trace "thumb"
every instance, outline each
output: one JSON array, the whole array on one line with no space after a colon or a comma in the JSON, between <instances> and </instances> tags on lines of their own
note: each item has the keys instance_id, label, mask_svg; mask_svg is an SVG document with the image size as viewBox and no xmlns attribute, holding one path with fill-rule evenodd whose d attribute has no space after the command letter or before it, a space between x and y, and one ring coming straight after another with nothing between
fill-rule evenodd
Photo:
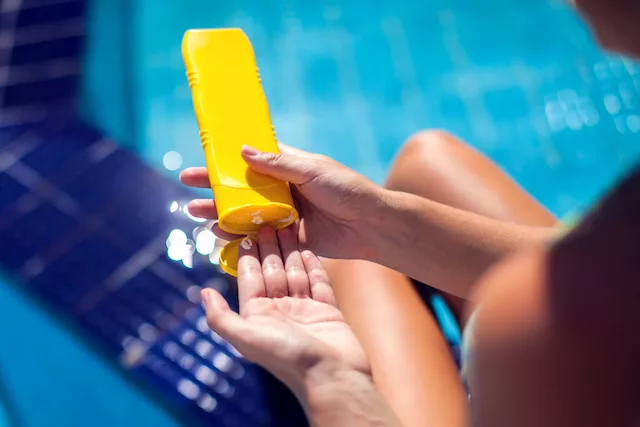
<instances>
[{"instance_id":1,"label":"thumb","mask_svg":"<svg viewBox=\"0 0 640 427\"><path fill-rule=\"evenodd\" d=\"M205 308L208 326L224 339L234 346L242 353L242 348L251 331L246 320L237 313L231 310L227 302L220 293L212 289L203 289L201 295Z\"/></svg>"},{"instance_id":2,"label":"thumb","mask_svg":"<svg viewBox=\"0 0 640 427\"><path fill-rule=\"evenodd\" d=\"M243 158L252 169L257 172L279 180L288 182L298 185L304 184L316 177L319 173L318 160L311 157L306 156L304 152L295 155L290 152L276 153L266 152L262 152L252 147L244 145L241 152Z\"/></svg>"}]
</instances>

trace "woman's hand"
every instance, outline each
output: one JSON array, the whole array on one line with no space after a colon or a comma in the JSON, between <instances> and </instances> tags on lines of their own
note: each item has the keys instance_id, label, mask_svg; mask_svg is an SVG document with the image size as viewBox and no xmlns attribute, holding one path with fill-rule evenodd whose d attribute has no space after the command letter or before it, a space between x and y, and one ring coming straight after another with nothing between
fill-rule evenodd
<instances>
[{"instance_id":1,"label":"woman's hand","mask_svg":"<svg viewBox=\"0 0 640 427\"><path fill-rule=\"evenodd\" d=\"M258 241L251 244L249 249L240 248L238 271L238 287L240 314L233 312L223 297L211 288L203 290L202 297L205 304L209 326L241 352L246 358L263 366L291 388L297 395L303 394L305 377L315 368L329 366L359 372L370 378L370 365L360 344L337 307L335 297L326 273L319 259L309 251L299 252L295 233L289 228L277 231L265 226L258 234Z\"/></svg>"},{"instance_id":2,"label":"woman's hand","mask_svg":"<svg viewBox=\"0 0 640 427\"><path fill-rule=\"evenodd\" d=\"M342 258L373 259L373 246L369 243L375 230L369 220L377 213L382 202L382 189L363 176L325 156L305 152L280 144L281 154L259 152L248 146L243 147L242 156L249 166L257 172L291 183L296 206L300 214L298 238L302 246L313 251L318 255L333 258ZM206 188L210 187L206 167L185 169L180 176L182 182L189 186ZM193 200L189 205L190 213L195 216L210 219L218 219L213 199ZM215 227L213 232L225 239L238 238L226 234Z\"/></svg>"}]
</instances>

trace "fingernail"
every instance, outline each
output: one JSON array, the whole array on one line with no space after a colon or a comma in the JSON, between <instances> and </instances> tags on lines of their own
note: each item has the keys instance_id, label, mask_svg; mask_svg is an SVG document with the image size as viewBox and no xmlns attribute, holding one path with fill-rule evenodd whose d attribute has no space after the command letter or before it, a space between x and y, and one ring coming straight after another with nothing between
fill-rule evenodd
<instances>
[{"instance_id":1,"label":"fingernail","mask_svg":"<svg viewBox=\"0 0 640 427\"><path fill-rule=\"evenodd\" d=\"M213 308L213 301L211 296L211 292L205 289L201 291L201 298L205 308L205 310L209 310Z\"/></svg>"},{"instance_id":2,"label":"fingernail","mask_svg":"<svg viewBox=\"0 0 640 427\"><path fill-rule=\"evenodd\" d=\"M260 153L261 152L253 147L247 145L243 145L242 149L242 153L246 156L251 157L257 157Z\"/></svg>"}]
</instances>

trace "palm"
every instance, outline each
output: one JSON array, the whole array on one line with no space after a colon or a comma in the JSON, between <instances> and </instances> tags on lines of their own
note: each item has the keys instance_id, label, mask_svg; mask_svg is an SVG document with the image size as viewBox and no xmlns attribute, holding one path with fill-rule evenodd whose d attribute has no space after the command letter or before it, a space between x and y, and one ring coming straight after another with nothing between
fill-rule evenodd
<instances>
[{"instance_id":1,"label":"palm","mask_svg":"<svg viewBox=\"0 0 640 427\"><path fill-rule=\"evenodd\" d=\"M342 314L335 306L308 298L298 298L286 296L282 298L257 298L248 302L243 313L245 319L263 331L264 342L255 343L261 345L281 345L278 350L279 356L290 358L307 356L309 351L317 352L316 356L323 357L327 356L339 358L355 369L362 371L368 371L369 367L361 346Z\"/></svg>"},{"instance_id":2,"label":"palm","mask_svg":"<svg viewBox=\"0 0 640 427\"><path fill-rule=\"evenodd\" d=\"M370 375L370 366L360 344L337 307L336 299L325 271L319 259L310 251L300 254L295 232L290 228L278 231L265 227L259 231L257 244L248 245L249 249L241 248L239 253L238 272L238 292L240 307L240 314L233 313L224 299L218 294L207 291L203 294L210 326L249 359L260 364L286 383L299 376L300 368L322 361L334 361Z\"/></svg>"}]
</instances>

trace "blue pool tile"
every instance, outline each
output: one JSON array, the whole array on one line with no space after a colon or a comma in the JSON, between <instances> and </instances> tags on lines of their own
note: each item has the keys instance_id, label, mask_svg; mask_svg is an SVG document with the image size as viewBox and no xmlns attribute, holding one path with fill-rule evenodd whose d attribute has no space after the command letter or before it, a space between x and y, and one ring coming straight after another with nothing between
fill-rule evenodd
<instances>
[{"instance_id":1,"label":"blue pool tile","mask_svg":"<svg viewBox=\"0 0 640 427\"><path fill-rule=\"evenodd\" d=\"M94 236L90 236L76 243L64 253L47 265L43 272L31 280L31 284L36 287L51 286L56 286L75 295L87 295L88 293L102 290L105 285L105 279L128 260L131 255ZM54 251L53 255L57 255Z\"/></svg>"},{"instance_id":2,"label":"blue pool tile","mask_svg":"<svg viewBox=\"0 0 640 427\"><path fill-rule=\"evenodd\" d=\"M78 58L81 53L82 48L81 39L75 35L70 37L47 41L42 43L28 44L14 47L11 54L11 60L14 67L22 67L27 70L31 67L41 67L48 61L58 61L68 59L72 60ZM63 80L59 82L54 82L50 85L52 89L59 86L61 90L64 89ZM37 68L32 68L33 72L37 72ZM36 88L31 90L36 94ZM53 79L47 81L55 80Z\"/></svg>"},{"instance_id":3,"label":"blue pool tile","mask_svg":"<svg viewBox=\"0 0 640 427\"><path fill-rule=\"evenodd\" d=\"M0 199L0 215L3 210L12 205L22 196L28 193L28 188L19 183L13 178L6 174L7 173L0 172L0 188L2 188Z\"/></svg>"},{"instance_id":4,"label":"blue pool tile","mask_svg":"<svg viewBox=\"0 0 640 427\"><path fill-rule=\"evenodd\" d=\"M16 269L20 267L29 259L48 250L57 241L64 238L66 234L73 232L79 226L77 221L48 203L41 203L28 213L19 217L16 221L0 230L0 239L3 243L0 247L0 259L9 269Z\"/></svg>"},{"instance_id":5,"label":"blue pool tile","mask_svg":"<svg viewBox=\"0 0 640 427\"><path fill-rule=\"evenodd\" d=\"M19 10L17 24L18 27L26 27L46 23L50 23L63 22L67 20L82 18L85 10L85 0L52 1L25 0L23 7Z\"/></svg>"},{"instance_id":6,"label":"blue pool tile","mask_svg":"<svg viewBox=\"0 0 640 427\"><path fill-rule=\"evenodd\" d=\"M79 138L74 138L73 135L68 135L67 130L62 130L56 133L41 136L42 142L38 147L21 158L22 162L33 169L45 179L50 179L58 175L68 173L70 168L83 168L84 165L76 163L80 153L87 149L91 141L86 142Z\"/></svg>"}]
</instances>

